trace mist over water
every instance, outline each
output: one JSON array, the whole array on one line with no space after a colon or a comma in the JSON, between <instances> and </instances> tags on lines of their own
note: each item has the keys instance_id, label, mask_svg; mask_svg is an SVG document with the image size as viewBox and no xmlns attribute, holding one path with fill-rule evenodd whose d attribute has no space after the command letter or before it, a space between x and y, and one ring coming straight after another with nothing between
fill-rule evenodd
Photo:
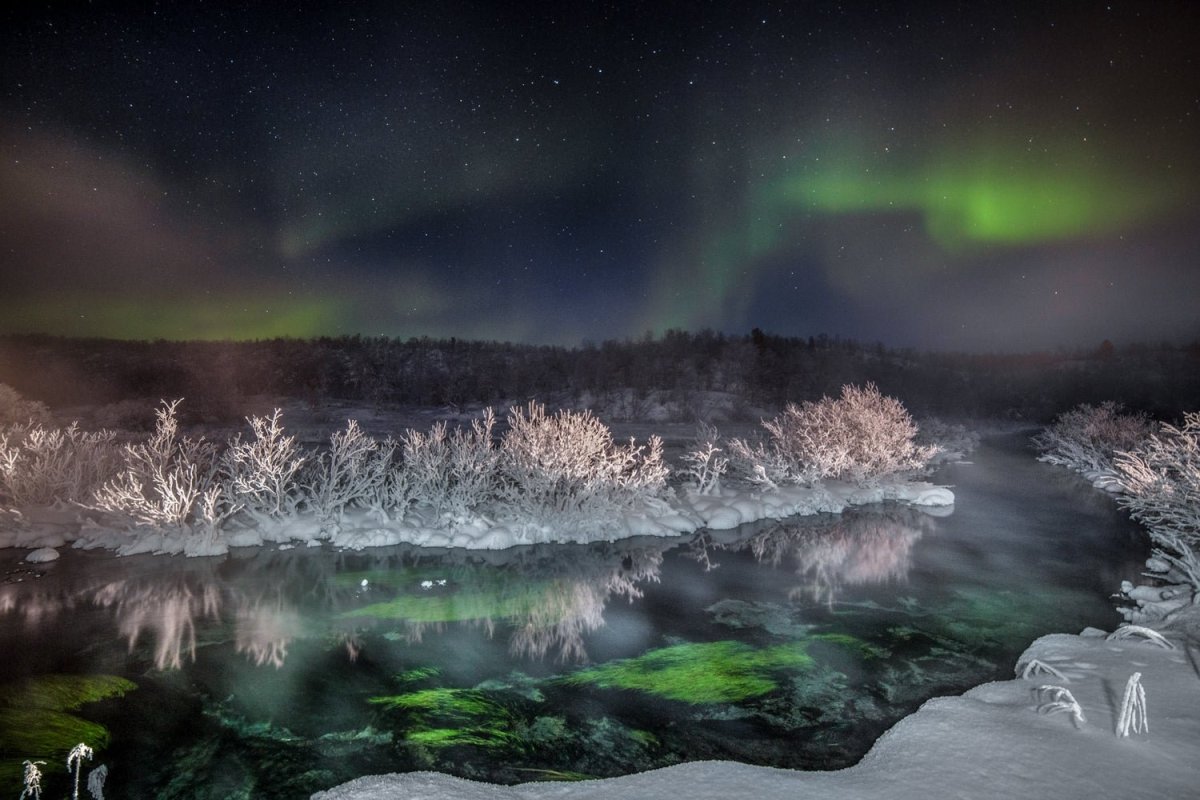
<instances>
[{"instance_id":1,"label":"mist over water","mask_svg":"<svg viewBox=\"0 0 1200 800\"><path fill-rule=\"evenodd\" d=\"M104 724L112 738L97 760L108 764L114 796L216 797L245 786L261 797L293 797L366 773L430 769L499 782L623 774L685 760L719 758L798 768L835 768L857 761L881 733L928 698L1011 674L1017 655L1038 635L1118 623L1109 598L1122 579L1137 575L1146 550L1142 535L1106 498L1070 475L1034 461L1023 433L986 441L969 463L945 466L932 479L954 486L958 505L945 517L888 505L678 538L476 552L392 548L348 554L321 550L245 551L214 559L128 558L68 551L58 563L33 569L0 552L0 695L29 704L50 675L71 675L75 692L88 697L90 675L118 675L138 687L127 693L43 713L76 726ZM26 757L15 731L0 729L0 778Z\"/></svg>"}]
</instances>

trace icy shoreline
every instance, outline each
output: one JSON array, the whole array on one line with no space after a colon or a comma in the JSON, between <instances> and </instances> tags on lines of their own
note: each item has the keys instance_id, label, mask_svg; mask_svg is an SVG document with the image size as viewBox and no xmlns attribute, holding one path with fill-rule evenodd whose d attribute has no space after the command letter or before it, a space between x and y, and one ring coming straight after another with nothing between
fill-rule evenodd
<instances>
[{"instance_id":1,"label":"icy shoreline","mask_svg":"<svg viewBox=\"0 0 1200 800\"><path fill-rule=\"evenodd\" d=\"M125 556L144 553L198 556L222 555L232 547L329 545L352 550L401 544L472 549L501 549L548 540L563 542L613 541L634 536L677 536L705 528L724 530L754 521L820 513L841 513L846 507L888 501L903 502L931 509L949 509L955 501L950 489L924 482L890 482L866 487L832 481L813 488L781 487L767 490L725 489L711 495L682 490L671 500L607 521L600 536L592 524L567 529L553 523L498 524L483 514L451 525L428 522L415 512L402 519L383 522L369 512L346 513L334 530L320 524L314 515L304 515L222 531L221 538L199 536L188 529L157 527L130 528L107 523L104 515L78 508L34 509L25 514L10 511L0 533L0 547L29 548L33 559L50 560L55 548L106 549Z\"/></svg>"},{"instance_id":2,"label":"icy shoreline","mask_svg":"<svg viewBox=\"0 0 1200 800\"><path fill-rule=\"evenodd\" d=\"M857 766L833 772L799 772L727 762L696 762L618 778L574 783L530 783L513 786L496 786L428 772L363 777L311 796L313 800L396 800L419 797L429 800L589 800L627 800L685 795L692 800L779 800L815 796L837 800L886 797L892 800L926 800L930 798L1013 798L1052 797L1058 800L1093 800L1098 797L1186 797L1196 791L1195 741L1200 741L1200 700L1194 631L1200 626L1200 615L1194 615L1176 623L1183 634L1170 650L1141 639L1110 640L1092 628L1079 635L1054 634L1038 638L1017 661L1020 667L1035 659L1058 670L1063 677L1047 674L983 684L960 696L934 698L886 732ZM1122 689L1132 673L1140 671L1147 698L1149 732L1121 739L1116 733ZM1038 713L1037 687L1045 685L1064 686L1078 700L1087 721L1077 729L1067 713Z\"/></svg>"}]
</instances>

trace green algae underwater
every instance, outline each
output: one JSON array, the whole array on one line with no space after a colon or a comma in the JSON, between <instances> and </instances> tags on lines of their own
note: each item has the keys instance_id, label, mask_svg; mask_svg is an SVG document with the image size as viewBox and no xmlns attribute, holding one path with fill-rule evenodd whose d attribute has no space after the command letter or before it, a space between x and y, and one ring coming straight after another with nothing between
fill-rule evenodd
<instances>
[{"instance_id":1,"label":"green algae underwater","mask_svg":"<svg viewBox=\"0 0 1200 800\"><path fill-rule=\"evenodd\" d=\"M73 713L93 704L112 698L119 698L138 687L132 681L113 675L44 675L0 686L0 785L9 786L21 784L24 760L44 761L43 773L64 772L67 753L79 743L88 744L99 756L108 743L109 731L105 726Z\"/></svg>"}]
</instances>

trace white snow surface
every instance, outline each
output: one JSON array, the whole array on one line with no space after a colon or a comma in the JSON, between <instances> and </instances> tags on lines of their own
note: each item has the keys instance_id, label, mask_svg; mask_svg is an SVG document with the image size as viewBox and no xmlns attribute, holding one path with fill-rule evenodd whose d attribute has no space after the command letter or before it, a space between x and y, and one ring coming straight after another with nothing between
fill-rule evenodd
<instances>
[{"instance_id":1,"label":"white snow surface","mask_svg":"<svg viewBox=\"0 0 1200 800\"><path fill-rule=\"evenodd\" d=\"M682 488L666 501L657 501L613 519L495 521L484 513L457 520L428 519L419 508L400 519L387 519L371 511L350 511L334 524L323 524L310 514L282 519L231 524L214 535L172 527L131 527L102 513L78 508L31 509L0 526L0 547L57 548L69 543L80 549L107 549L122 555L149 553L212 556L225 554L230 548L270 545L328 545L351 550L400 544L475 549L504 549L518 545L546 542L611 541L634 536L675 536L704 528L731 529L748 522L825 512L838 514L848 506L894 501L945 511L955 503L951 490L923 482L892 481L866 487L832 481L816 487L730 488L706 496Z\"/></svg>"},{"instance_id":2,"label":"white snow surface","mask_svg":"<svg viewBox=\"0 0 1200 800\"><path fill-rule=\"evenodd\" d=\"M312 796L312 800L635 800L684 797L691 800L794 800L798 798L920 800L951 798L1018 798L1022 800L1179 799L1200 796L1200 761L1196 760L1200 731L1200 679L1195 664L1200 657L1199 612L1173 634L1174 649L1165 649L1140 639L1109 640L1092 628L1079 635L1054 634L1037 639L1018 660L1017 675L1032 658L1057 669L1064 677L1047 674L985 684L958 696L932 699L883 735L858 765L834 772L803 772L759 767L730 762L696 762L618 778L572 783L530 783L509 787L474 782L430 772L363 777ZM1141 672L1148 708L1148 732L1121 739L1116 734L1123 686L1134 672ZM1078 729L1066 713L1039 713L1036 688L1046 685L1065 686L1080 704L1087 721Z\"/></svg>"}]
</instances>

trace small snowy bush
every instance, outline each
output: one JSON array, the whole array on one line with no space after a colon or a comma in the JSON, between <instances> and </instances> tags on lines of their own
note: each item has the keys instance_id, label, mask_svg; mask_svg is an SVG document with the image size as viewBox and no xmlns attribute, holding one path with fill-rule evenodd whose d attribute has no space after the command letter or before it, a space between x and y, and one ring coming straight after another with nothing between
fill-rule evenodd
<instances>
[{"instance_id":1,"label":"small snowy bush","mask_svg":"<svg viewBox=\"0 0 1200 800\"><path fill-rule=\"evenodd\" d=\"M281 410L277 408L269 417L248 417L247 421L251 428L252 438L244 442L238 434L221 456L220 466L227 493L237 499L244 511L259 519L278 519L295 513L301 500L297 478L298 473L308 457L296 444L294 437L285 435L281 419Z\"/></svg>"},{"instance_id":2,"label":"small snowy bush","mask_svg":"<svg viewBox=\"0 0 1200 800\"><path fill-rule=\"evenodd\" d=\"M403 503L427 506L440 520L463 521L473 519L480 507L495 497L498 481L499 454L493 443L494 413L489 407L482 419L474 420L469 428L460 428L450 432L444 422L436 423L427 434L408 429L401 439L402 461L401 473L390 477L390 490L394 504L390 513L403 512Z\"/></svg>"},{"instance_id":3,"label":"small snowy bush","mask_svg":"<svg viewBox=\"0 0 1200 800\"><path fill-rule=\"evenodd\" d=\"M1085 474L1112 473L1117 452L1136 449L1155 431L1155 425L1145 416L1124 413L1120 404L1110 401L1095 406L1083 404L1058 416L1053 423L1032 440L1042 453L1038 460L1072 469Z\"/></svg>"},{"instance_id":4,"label":"small snowy bush","mask_svg":"<svg viewBox=\"0 0 1200 800\"><path fill-rule=\"evenodd\" d=\"M74 783L73 800L78 800L79 794L79 784L83 761L92 759L94 754L93 749L84 743L78 743L69 753L66 760L68 771L74 768Z\"/></svg>"},{"instance_id":5,"label":"small snowy bush","mask_svg":"<svg viewBox=\"0 0 1200 800\"><path fill-rule=\"evenodd\" d=\"M661 438L651 437L648 447L636 445L632 439L628 445L615 445L610 430L589 412L562 411L548 416L543 406L532 402L525 410L513 409L508 417L509 429L501 444L499 461L505 500L510 509L553 516L585 514L591 516L634 508L640 503L655 500L665 491L668 470L664 462Z\"/></svg>"},{"instance_id":6,"label":"small snowy bush","mask_svg":"<svg viewBox=\"0 0 1200 800\"><path fill-rule=\"evenodd\" d=\"M363 432L355 420L348 420L346 428L331 435L329 450L308 459L300 480L306 504L326 524L337 524L348 507L367 506L384 491L387 482L391 456L396 444L389 440L382 445Z\"/></svg>"},{"instance_id":7,"label":"small snowy bush","mask_svg":"<svg viewBox=\"0 0 1200 800\"><path fill-rule=\"evenodd\" d=\"M18 800L24 800L28 797L32 800L40 800L42 791L41 781L43 776L38 766L45 765L46 761L36 761L24 760L23 765L23 790Z\"/></svg>"},{"instance_id":8,"label":"small snowy bush","mask_svg":"<svg viewBox=\"0 0 1200 800\"><path fill-rule=\"evenodd\" d=\"M719 493L721 488L721 479L728 469L729 459L723 454L723 449L717 445L720 439L717 429L708 423L700 423L696 439L691 449L681 457L685 465L683 474L693 486L697 494L710 495Z\"/></svg>"},{"instance_id":9,"label":"small snowy bush","mask_svg":"<svg viewBox=\"0 0 1200 800\"><path fill-rule=\"evenodd\" d=\"M1118 496L1118 503L1128 509L1132 517L1146 525L1152 541L1156 545L1155 555L1169 566L1167 572L1177 580L1185 580L1196 591L1200 591L1200 560L1196 557L1200 546L1200 412L1186 413L1183 426L1162 425L1161 431L1148 437L1137 446L1117 455L1116 465L1125 493Z\"/></svg>"},{"instance_id":10,"label":"small snowy bush","mask_svg":"<svg viewBox=\"0 0 1200 800\"><path fill-rule=\"evenodd\" d=\"M122 466L116 476L96 490L93 502L95 508L126 515L140 525L160 525L187 528L196 516L216 515L222 488L214 482L217 459L215 445L200 438L195 439L179 435L177 410L180 400L163 403L156 413L156 428L148 441L125 445L122 451Z\"/></svg>"},{"instance_id":11,"label":"small snowy bush","mask_svg":"<svg viewBox=\"0 0 1200 800\"><path fill-rule=\"evenodd\" d=\"M730 452L740 472L752 482L768 485L784 483L810 485L827 478L836 478L864 484L894 473L923 469L937 452L936 446L918 446L914 441L918 428L899 400L882 395L872 383L864 387L844 386L840 398L788 405L782 414L762 423L769 436L764 440L752 444L737 438L730 442Z\"/></svg>"},{"instance_id":12,"label":"small snowy bush","mask_svg":"<svg viewBox=\"0 0 1200 800\"><path fill-rule=\"evenodd\" d=\"M1187 413L1182 427L1163 425L1160 433L1151 436L1117 456L1116 465L1127 493L1117 501L1130 510L1131 515L1152 529L1173 532L1190 546L1200 545L1200 412Z\"/></svg>"},{"instance_id":13,"label":"small snowy bush","mask_svg":"<svg viewBox=\"0 0 1200 800\"><path fill-rule=\"evenodd\" d=\"M0 431L0 496L15 505L48 505L58 502L89 502L96 489L115 475L120 459L120 450L113 442L113 432L81 432L75 423L65 429L45 428L38 424L14 425Z\"/></svg>"}]
</instances>

